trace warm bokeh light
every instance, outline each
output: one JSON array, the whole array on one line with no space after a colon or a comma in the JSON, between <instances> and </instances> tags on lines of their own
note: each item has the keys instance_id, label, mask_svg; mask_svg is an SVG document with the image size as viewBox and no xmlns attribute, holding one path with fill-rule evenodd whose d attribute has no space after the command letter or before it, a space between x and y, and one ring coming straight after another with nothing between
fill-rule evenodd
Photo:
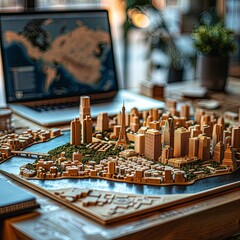
<instances>
[{"instance_id":1,"label":"warm bokeh light","mask_svg":"<svg viewBox=\"0 0 240 240\"><path fill-rule=\"evenodd\" d=\"M153 7L154 7L159 10L161 10L165 8L166 6L166 0L152 0L152 3Z\"/></svg>"},{"instance_id":2,"label":"warm bokeh light","mask_svg":"<svg viewBox=\"0 0 240 240\"><path fill-rule=\"evenodd\" d=\"M134 11L131 16L132 21L133 25L139 28L144 28L148 27L150 22L149 18L146 14L136 11Z\"/></svg>"}]
</instances>

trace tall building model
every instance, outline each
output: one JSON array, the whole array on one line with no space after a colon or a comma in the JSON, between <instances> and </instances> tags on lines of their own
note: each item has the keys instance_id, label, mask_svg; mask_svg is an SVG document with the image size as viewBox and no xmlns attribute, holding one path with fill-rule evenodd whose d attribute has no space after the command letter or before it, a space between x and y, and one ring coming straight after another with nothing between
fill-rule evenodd
<instances>
[{"instance_id":1,"label":"tall building model","mask_svg":"<svg viewBox=\"0 0 240 240\"><path fill-rule=\"evenodd\" d=\"M161 154L161 133L158 131L154 129L149 129L145 134L145 157L158 161L159 158Z\"/></svg>"},{"instance_id":2,"label":"tall building model","mask_svg":"<svg viewBox=\"0 0 240 240\"><path fill-rule=\"evenodd\" d=\"M70 127L70 144L73 145L80 146L81 142L81 124L79 120L79 118L76 118L71 122Z\"/></svg>"},{"instance_id":3,"label":"tall building model","mask_svg":"<svg viewBox=\"0 0 240 240\"><path fill-rule=\"evenodd\" d=\"M174 126L173 119L171 118L167 120L165 120L165 123L162 134L163 134L162 137L162 141L164 146L167 145L171 146L173 149L174 145Z\"/></svg>"},{"instance_id":4,"label":"tall building model","mask_svg":"<svg viewBox=\"0 0 240 240\"><path fill-rule=\"evenodd\" d=\"M96 130L101 131L101 132L108 131L109 129L109 118L107 113L102 112L100 113L99 114L97 118L97 123Z\"/></svg>"},{"instance_id":5,"label":"tall building model","mask_svg":"<svg viewBox=\"0 0 240 240\"><path fill-rule=\"evenodd\" d=\"M82 123L83 121L88 115L91 116L90 107L90 97L88 96L81 96L80 99L80 122Z\"/></svg>"},{"instance_id":6,"label":"tall building model","mask_svg":"<svg viewBox=\"0 0 240 240\"><path fill-rule=\"evenodd\" d=\"M125 117L125 108L124 103L122 107L121 118L121 125L119 133L119 136L115 146L115 150L118 146L121 146L126 149L128 148L128 141L126 132Z\"/></svg>"},{"instance_id":7,"label":"tall building model","mask_svg":"<svg viewBox=\"0 0 240 240\"><path fill-rule=\"evenodd\" d=\"M83 119L82 128L82 143L86 143L87 144L92 142L92 130L93 126L91 117L88 114L84 120Z\"/></svg>"},{"instance_id":8,"label":"tall building model","mask_svg":"<svg viewBox=\"0 0 240 240\"><path fill-rule=\"evenodd\" d=\"M240 127L235 127L237 128L233 128L232 131L232 147L238 150L240 150Z\"/></svg>"},{"instance_id":9,"label":"tall building model","mask_svg":"<svg viewBox=\"0 0 240 240\"><path fill-rule=\"evenodd\" d=\"M190 132L186 128L182 127L177 129L176 129L174 133L174 157L182 157L188 155L189 144Z\"/></svg>"}]
</instances>

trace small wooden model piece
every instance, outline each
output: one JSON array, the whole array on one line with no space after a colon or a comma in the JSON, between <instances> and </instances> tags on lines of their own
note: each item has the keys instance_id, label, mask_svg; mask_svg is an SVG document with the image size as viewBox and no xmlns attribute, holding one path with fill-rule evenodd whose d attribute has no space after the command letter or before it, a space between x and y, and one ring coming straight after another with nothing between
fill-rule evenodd
<instances>
[{"instance_id":1,"label":"small wooden model piece","mask_svg":"<svg viewBox=\"0 0 240 240\"><path fill-rule=\"evenodd\" d=\"M143 81L141 84L141 94L158 100L163 100L164 98L164 85L157 84L153 82L149 81Z\"/></svg>"},{"instance_id":2,"label":"small wooden model piece","mask_svg":"<svg viewBox=\"0 0 240 240\"><path fill-rule=\"evenodd\" d=\"M12 119L12 110L10 109L4 108L0 108L0 134L6 133L10 133L14 132L14 127Z\"/></svg>"},{"instance_id":3,"label":"small wooden model piece","mask_svg":"<svg viewBox=\"0 0 240 240\"><path fill-rule=\"evenodd\" d=\"M66 189L51 190L49 191L53 194L64 201L67 204L76 211L85 214L90 217L104 224L115 222L126 219L133 216L137 216L146 213L151 212L157 209L162 205L165 204L165 197L161 196L149 196L133 194L128 194L118 193L103 191L88 189L74 188L64 188Z\"/></svg>"},{"instance_id":4,"label":"small wooden model piece","mask_svg":"<svg viewBox=\"0 0 240 240\"><path fill-rule=\"evenodd\" d=\"M125 108L124 103L122 107L121 118L121 124L120 128L119 135L118 139L115 145L115 149L117 149L119 145L123 146L124 149L127 149L128 147L127 143L128 143L127 135L126 132L125 115Z\"/></svg>"}]
</instances>

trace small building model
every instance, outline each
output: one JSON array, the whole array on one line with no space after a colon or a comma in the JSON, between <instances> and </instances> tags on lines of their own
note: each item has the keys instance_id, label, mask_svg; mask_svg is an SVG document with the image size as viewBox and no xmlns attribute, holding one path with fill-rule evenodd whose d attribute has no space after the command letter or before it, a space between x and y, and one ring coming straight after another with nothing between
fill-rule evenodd
<instances>
[{"instance_id":1,"label":"small building model","mask_svg":"<svg viewBox=\"0 0 240 240\"><path fill-rule=\"evenodd\" d=\"M10 133L14 132L14 127L12 117L12 110L10 109L4 108L0 108L0 135L6 133Z\"/></svg>"},{"instance_id":2,"label":"small building model","mask_svg":"<svg viewBox=\"0 0 240 240\"><path fill-rule=\"evenodd\" d=\"M211 129L210 125L204 124L200 126L202 127L201 128L202 134L203 134L209 137L212 137L212 127Z\"/></svg>"},{"instance_id":3,"label":"small building model","mask_svg":"<svg viewBox=\"0 0 240 240\"><path fill-rule=\"evenodd\" d=\"M197 137L192 137L190 138L189 139L189 154L187 154L191 157L198 157L199 140L199 138Z\"/></svg>"},{"instance_id":4,"label":"small building model","mask_svg":"<svg viewBox=\"0 0 240 240\"><path fill-rule=\"evenodd\" d=\"M165 120L165 124L162 132L162 140L163 146L168 145L172 147L173 149L174 145L174 128L173 119L171 118L167 120Z\"/></svg>"},{"instance_id":5,"label":"small building model","mask_svg":"<svg viewBox=\"0 0 240 240\"><path fill-rule=\"evenodd\" d=\"M149 129L145 134L145 157L156 160L157 161L161 154L161 133L158 131L153 129Z\"/></svg>"},{"instance_id":6,"label":"small building model","mask_svg":"<svg viewBox=\"0 0 240 240\"><path fill-rule=\"evenodd\" d=\"M107 177L111 178L115 173L116 166L116 162L112 160L108 162L108 168Z\"/></svg>"},{"instance_id":7,"label":"small building model","mask_svg":"<svg viewBox=\"0 0 240 240\"><path fill-rule=\"evenodd\" d=\"M224 153L224 158L222 162L222 166L226 166L230 168L232 170L236 170L237 166L235 155L235 150L231 147L228 145L227 148Z\"/></svg>"},{"instance_id":8,"label":"small building model","mask_svg":"<svg viewBox=\"0 0 240 240\"><path fill-rule=\"evenodd\" d=\"M172 183L173 182L172 173L171 169L165 169L163 177L163 183Z\"/></svg>"},{"instance_id":9,"label":"small building model","mask_svg":"<svg viewBox=\"0 0 240 240\"><path fill-rule=\"evenodd\" d=\"M160 130L160 122L158 121L153 121L149 123L149 128L151 129Z\"/></svg>"},{"instance_id":10,"label":"small building model","mask_svg":"<svg viewBox=\"0 0 240 240\"><path fill-rule=\"evenodd\" d=\"M121 125L119 133L119 136L115 146L115 150L118 146L122 145L121 146L126 149L128 148L127 142L128 142L126 131L125 118L125 108L124 103L122 107L121 120Z\"/></svg>"},{"instance_id":11,"label":"small building model","mask_svg":"<svg viewBox=\"0 0 240 240\"><path fill-rule=\"evenodd\" d=\"M197 124L193 127L192 127L190 131L191 131L191 138L194 137L198 137L198 135L202 134L201 126L198 124Z\"/></svg>"},{"instance_id":12,"label":"small building model","mask_svg":"<svg viewBox=\"0 0 240 240\"><path fill-rule=\"evenodd\" d=\"M210 158L210 139L211 141L210 137L205 136L203 135L199 135L199 141L198 154L198 158L204 161L209 160Z\"/></svg>"},{"instance_id":13,"label":"small building model","mask_svg":"<svg viewBox=\"0 0 240 240\"><path fill-rule=\"evenodd\" d=\"M222 125L218 124L214 124L212 136L212 150L214 151L216 145L219 141L223 141L223 129Z\"/></svg>"},{"instance_id":14,"label":"small building model","mask_svg":"<svg viewBox=\"0 0 240 240\"><path fill-rule=\"evenodd\" d=\"M182 157L188 155L189 144L190 132L186 128L182 127L177 129L176 129L174 133L174 157Z\"/></svg>"},{"instance_id":15,"label":"small building model","mask_svg":"<svg viewBox=\"0 0 240 240\"><path fill-rule=\"evenodd\" d=\"M87 144L92 142L92 120L90 116L88 114L84 120L83 119L82 130L82 143L86 143Z\"/></svg>"},{"instance_id":16,"label":"small building model","mask_svg":"<svg viewBox=\"0 0 240 240\"><path fill-rule=\"evenodd\" d=\"M215 148L213 158L214 156L214 161L219 162L217 163L222 163L222 161L224 157L224 145L222 141L220 141L216 144Z\"/></svg>"},{"instance_id":17,"label":"small building model","mask_svg":"<svg viewBox=\"0 0 240 240\"><path fill-rule=\"evenodd\" d=\"M181 106L180 117L185 117L188 121L190 114L190 109L189 105L185 104Z\"/></svg>"},{"instance_id":18,"label":"small building model","mask_svg":"<svg viewBox=\"0 0 240 240\"><path fill-rule=\"evenodd\" d=\"M159 119L159 112L157 108L153 108L149 110L149 115L152 116L152 121L158 121Z\"/></svg>"},{"instance_id":19,"label":"small building model","mask_svg":"<svg viewBox=\"0 0 240 240\"><path fill-rule=\"evenodd\" d=\"M100 113L99 114L97 118L97 123L96 130L101 131L101 132L108 131L109 129L109 118L107 113L102 112Z\"/></svg>"},{"instance_id":20,"label":"small building model","mask_svg":"<svg viewBox=\"0 0 240 240\"><path fill-rule=\"evenodd\" d=\"M181 183L186 182L186 179L184 175L184 172L180 171L178 171L174 173L174 182L177 183Z\"/></svg>"},{"instance_id":21,"label":"small building model","mask_svg":"<svg viewBox=\"0 0 240 240\"><path fill-rule=\"evenodd\" d=\"M235 127L237 128L233 128L232 131L232 147L235 149L240 150L240 127Z\"/></svg>"},{"instance_id":22,"label":"small building model","mask_svg":"<svg viewBox=\"0 0 240 240\"><path fill-rule=\"evenodd\" d=\"M82 153L78 151L79 152L74 152L72 156L72 160L74 161L78 160L76 161L82 162Z\"/></svg>"},{"instance_id":23,"label":"small building model","mask_svg":"<svg viewBox=\"0 0 240 240\"><path fill-rule=\"evenodd\" d=\"M138 131L140 127L139 118L138 116L133 116L131 121L130 126L131 131L136 132Z\"/></svg>"},{"instance_id":24,"label":"small building model","mask_svg":"<svg viewBox=\"0 0 240 240\"><path fill-rule=\"evenodd\" d=\"M140 154L144 154L145 152L145 134L135 134L134 137L134 145L135 151L139 153Z\"/></svg>"},{"instance_id":25,"label":"small building model","mask_svg":"<svg viewBox=\"0 0 240 240\"><path fill-rule=\"evenodd\" d=\"M83 122L83 121L88 115L91 116L90 101L90 97L88 96L81 96L80 99L80 121Z\"/></svg>"},{"instance_id":26,"label":"small building model","mask_svg":"<svg viewBox=\"0 0 240 240\"><path fill-rule=\"evenodd\" d=\"M162 154L160 158L160 162L164 164L168 164L168 160L171 158L173 158L173 148L171 146L167 145L165 145L162 150Z\"/></svg>"},{"instance_id":27,"label":"small building model","mask_svg":"<svg viewBox=\"0 0 240 240\"><path fill-rule=\"evenodd\" d=\"M81 142L81 124L79 120L79 118L76 118L71 122L70 127L70 144L73 145L80 146Z\"/></svg>"}]
</instances>

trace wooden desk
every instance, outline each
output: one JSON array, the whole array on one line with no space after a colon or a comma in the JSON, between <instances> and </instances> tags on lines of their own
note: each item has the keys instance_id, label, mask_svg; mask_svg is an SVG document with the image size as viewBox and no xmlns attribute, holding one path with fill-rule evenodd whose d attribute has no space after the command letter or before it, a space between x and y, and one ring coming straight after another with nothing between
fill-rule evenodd
<instances>
[{"instance_id":1,"label":"wooden desk","mask_svg":"<svg viewBox=\"0 0 240 240\"><path fill-rule=\"evenodd\" d=\"M4 221L3 230L3 239L11 240L22 239L57 239L57 237L66 237L60 239L136 239L138 240L145 239L224 239L240 233L240 187L197 200L178 205L151 213L144 217L140 217L136 219L130 219L106 226L101 225L69 209L37 192L10 179L14 183L21 186L36 195L38 201L41 205L41 209L37 210L32 213L23 215L19 217L10 218ZM0 178L9 178L7 177L0 174Z\"/></svg>"},{"instance_id":2,"label":"wooden desk","mask_svg":"<svg viewBox=\"0 0 240 240\"><path fill-rule=\"evenodd\" d=\"M227 83L225 92L220 92L208 91L206 97L204 98L208 100L213 99L218 101L220 105L220 107L212 111L222 114L225 111L230 111L238 113L240 106L240 79L238 78L229 77ZM193 90L200 87L199 86L199 82L197 81L187 81L183 82L166 85L165 96L167 98L172 98L177 100L181 102L185 102L186 101L193 105L194 107L198 107L197 104L198 100L197 99L193 99L183 98L182 96L184 91L188 90L186 89Z\"/></svg>"}]
</instances>

